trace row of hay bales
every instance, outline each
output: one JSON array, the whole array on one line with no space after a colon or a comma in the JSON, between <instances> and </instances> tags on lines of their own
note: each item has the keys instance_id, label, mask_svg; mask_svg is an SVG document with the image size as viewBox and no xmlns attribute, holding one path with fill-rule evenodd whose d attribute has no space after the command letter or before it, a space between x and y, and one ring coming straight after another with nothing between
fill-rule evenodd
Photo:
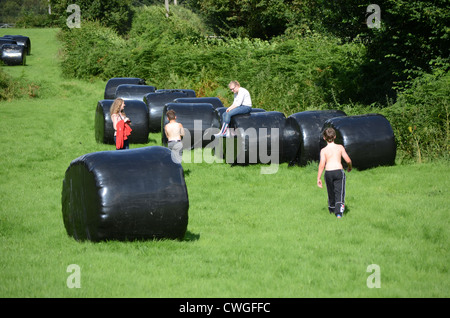
<instances>
[{"instance_id":1,"label":"row of hay bales","mask_svg":"<svg viewBox=\"0 0 450 318\"><path fill-rule=\"evenodd\" d=\"M29 37L21 35L5 35L2 37L0 37L0 58L3 63L7 65L26 65L26 56L31 54L31 42Z\"/></svg>"},{"instance_id":2,"label":"row of hay bales","mask_svg":"<svg viewBox=\"0 0 450 318\"><path fill-rule=\"evenodd\" d=\"M320 149L325 145L320 135L325 127L334 127L337 133L336 142L344 145L352 160L355 168L365 169L382 165L390 165L395 162L396 148L393 130L385 117L379 114L368 114L356 116L348 116L341 110L328 110L306 111L293 114L286 118L284 113L253 108L251 114L234 116L229 125L235 130L234 146L237 150L232 164L266 163L258 158L254 159L251 152L259 153L260 143L269 148L267 152L278 152L279 163L286 162L303 166L309 162L318 160ZM165 114L170 108L176 111L178 121L187 129L187 134L183 141L184 149L204 148L206 147L217 148L213 135L220 129L222 115L226 108L217 97L195 97L195 91L184 89L172 90L168 89L158 90L153 86L146 85L144 80L137 78L113 78L108 81L105 90L104 99L97 103L95 126L96 140L101 143L114 144L112 121L110 117L109 110L114 98L121 97L126 101L126 114L132 121L133 132L130 138L130 143L147 143L149 132L161 132L162 145L167 146L167 140L163 128L167 121ZM270 149L276 128L278 135L277 149ZM225 156L226 148L218 155ZM250 136L248 132L257 133Z\"/></svg>"},{"instance_id":3,"label":"row of hay bales","mask_svg":"<svg viewBox=\"0 0 450 318\"><path fill-rule=\"evenodd\" d=\"M295 165L305 165L309 162L318 160L320 149L325 145L321 133L325 127L333 127L337 133L337 143L343 144L352 159L355 168L365 169L377 166L394 164L396 149L393 131L386 118L378 114L369 114L357 116L347 116L344 112L337 110L306 111L293 114L286 118L284 113L254 109L251 114L234 116L230 124L236 135L231 138L214 139L212 134L218 131L221 124L221 115L225 110L219 99L197 97L189 90L158 90L154 87L149 88L142 79L115 78L108 81L104 97L97 105L95 126L97 142L113 143L112 123L109 114L109 108L115 97L125 98L127 116L131 118L133 131L130 142L147 143L149 131L161 131L163 146L166 140L162 128L166 121L165 114L170 108L177 112L177 119L191 134L183 141L185 148L212 147L217 150L216 143L231 140L232 148L238 149L232 163L253 163L253 152L263 145L268 148L267 152L278 153L279 163L286 162ZM152 146L120 151L105 151L87 154L72 161L65 174L62 192L62 208L64 224L68 234L78 240L126 240L163 238L182 239L187 231L189 201L182 164L172 161L171 150L161 146ZM275 144L276 149L271 148L274 135L278 136L279 143ZM195 135L201 136L201 142L189 138ZM228 150L225 146L219 155L224 156ZM255 162L263 162L262 158L256 157ZM249 136L249 130L257 134ZM135 81L130 84L123 81Z\"/></svg>"}]
</instances>

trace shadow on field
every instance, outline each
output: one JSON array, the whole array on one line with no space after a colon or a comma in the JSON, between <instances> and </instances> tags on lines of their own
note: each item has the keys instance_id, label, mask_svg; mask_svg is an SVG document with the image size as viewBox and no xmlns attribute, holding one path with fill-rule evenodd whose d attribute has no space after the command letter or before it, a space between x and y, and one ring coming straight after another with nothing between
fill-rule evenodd
<instances>
[{"instance_id":1,"label":"shadow on field","mask_svg":"<svg viewBox=\"0 0 450 318\"><path fill-rule=\"evenodd\" d=\"M349 212L350 214L350 208L346 203L345 207L343 215L344 213L344 216L348 214Z\"/></svg>"},{"instance_id":2,"label":"shadow on field","mask_svg":"<svg viewBox=\"0 0 450 318\"><path fill-rule=\"evenodd\" d=\"M195 241L199 240L200 236L200 234L196 234L189 231L187 231L184 237L183 241Z\"/></svg>"}]
</instances>

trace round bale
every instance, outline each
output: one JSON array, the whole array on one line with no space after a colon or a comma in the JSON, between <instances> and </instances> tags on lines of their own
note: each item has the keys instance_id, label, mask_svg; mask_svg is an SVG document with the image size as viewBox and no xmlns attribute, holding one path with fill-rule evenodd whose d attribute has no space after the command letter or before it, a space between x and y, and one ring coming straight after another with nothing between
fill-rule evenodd
<instances>
[{"instance_id":1,"label":"round bale","mask_svg":"<svg viewBox=\"0 0 450 318\"><path fill-rule=\"evenodd\" d=\"M188 96L187 93L180 90L157 90L159 91L149 93L144 95L143 100L148 108L149 124L149 128L151 132L161 132L161 120L163 113L163 109L166 104L174 101L174 99Z\"/></svg>"},{"instance_id":2,"label":"round bale","mask_svg":"<svg viewBox=\"0 0 450 318\"><path fill-rule=\"evenodd\" d=\"M396 149L395 137L391 126L389 122L383 115L377 114L367 114L365 115L337 117L327 120L323 126L322 131L329 127L335 128L336 134L336 138L335 142L344 146L352 161L353 167L362 170L380 166L391 165L395 165ZM321 148L325 147L326 143L322 137L321 142Z\"/></svg>"},{"instance_id":3,"label":"round bale","mask_svg":"<svg viewBox=\"0 0 450 318\"><path fill-rule=\"evenodd\" d=\"M1 47L1 60L7 65L26 65L26 58L25 47L21 45L15 44L3 44Z\"/></svg>"},{"instance_id":4,"label":"round bale","mask_svg":"<svg viewBox=\"0 0 450 318\"><path fill-rule=\"evenodd\" d=\"M3 37L7 38L11 38L17 42L17 44L24 46L26 55L30 55L31 53L31 42L29 37L21 35L6 35Z\"/></svg>"},{"instance_id":5,"label":"round bale","mask_svg":"<svg viewBox=\"0 0 450 318\"><path fill-rule=\"evenodd\" d=\"M285 162L287 156L285 151L290 149L285 149L283 137L286 119L283 113L275 111L267 112L254 112L249 114L237 115L232 117L230 123L231 138L219 138L223 143L223 153L215 152L217 155L225 157L227 163L244 165L258 163L280 163Z\"/></svg>"},{"instance_id":6,"label":"round bale","mask_svg":"<svg viewBox=\"0 0 450 318\"><path fill-rule=\"evenodd\" d=\"M157 89L156 92L182 92L186 93L186 96L190 98L195 98L196 96L195 90L191 89Z\"/></svg>"},{"instance_id":7,"label":"round bale","mask_svg":"<svg viewBox=\"0 0 450 318\"><path fill-rule=\"evenodd\" d=\"M18 44L17 41L16 41L11 37L0 37L0 47L4 44Z\"/></svg>"},{"instance_id":8,"label":"round bale","mask_svg":"<svg viewBox=\"0 0 450 318\"><path fill-rule=\"evenodd\" d=\"M146 85L146 83L144 79L132 77L115 77L117 78L113 78L109 79L105 87L104 98L105 99L114 99L117 87L122 84L142 85Z\"/></svg>"},{"instance_id":9,"label":"round bale","mask_svg":"<svg viewBox=\"0 0 450 318\"><path fill-rule=\"evenodd\" d=\"M215 109L219 108L220 107L224 107L224 106L221 100L217 97L188 97L184 98L178 98L174 100L174 102L181 103L205 103L212 104Z\"/></svg>"},{"instance_id":10,"label":"round bale","mask_svg":"<svg viewBox=\"0 0 450 318\"><path fill-rule=\"evenodd\" d=\"M155 86L145 85L122 84L121 84L117 86L114 99L115 98L121 98L125 100L136 100L143 101L144 96L149 93L151 92L155 92Z\"/></svg>"},{"instance_id":11,"label":"round bale","mask_svg":"<svg viewBox=\"0 0 450 318\"><path fill-rule=\"evenodd\" d=\"M161 124L162 141L163 145L167 145L168 140L164 131L164 127L168 122L166 114L168 110L172 109L176 112L177 121L183 125L185 131L185 135L183 138L183 149L205 148L211 141L212 135L220 130L219 119L212 105L207 103L168 103L164 106Z\"/></svg>"},{"instance_id":12,"label":"round bale","mask_svg":"<svg viewBox=\"0 0 450 318\"><path fill-rule=\"evenodd\" d=\"M66 171L62 189L62 212L64 225L68 235L79 241L88 240L93 241L116 240L125 241L151 239L183 239L187 228L189 203L182 165L171 160L171 150L160 146L153 146L120 151L105 151L87 154L72 161Z\"/></svg>"},{"instance_id":13,"label":"round bale","mask_svg":"<svg viewBox=\"0 0 450 318\"><path fill-rule=\"evenodd\" d=\"M222 123L222 117L223 113L227 110L228 107L218 107L214 109L217 112L220 119L220 126ZM251 113L266 112L266 110L259 108L253 108L252 106Z\"/></svg>"},{"instance_id":14,"label":"round bale","mask_svg":"<svg viewBox=\"0 0 450 318\"><path fill-rule=\"evenodd\" d=\"M293 135L298 134L298 143L290 145L295 149L295 156L288 163L303 166L308 165L308 162L315 161L319 161L320 151L320 142L322 138L322 128L324 123L329 119L336 117L346 116L345 112L338 110L316 110L312 111L305 111L293 114L286 119L286 123ZM292 138L293 140L297 138Z\"/></svg>"},{"instance_id":15,"label":"round bale","mask_svg":"<svg viewBox=\"0 0 450 318\"><path fill-rule=\"evenodd\" d=\"M126 100L125 112L128 118L130 118L131 122L130 126L132 129L131 135L129 137L129 143L147 143L149 134L148 113L147 107L143 101L135 100ZM109 99L107 100L102 100L98 101L95 116L95 138L98 143L110 144L114 144L114 132L113 125L110 114L110 108L114 100Z\"/></svg>"}]
</instances>

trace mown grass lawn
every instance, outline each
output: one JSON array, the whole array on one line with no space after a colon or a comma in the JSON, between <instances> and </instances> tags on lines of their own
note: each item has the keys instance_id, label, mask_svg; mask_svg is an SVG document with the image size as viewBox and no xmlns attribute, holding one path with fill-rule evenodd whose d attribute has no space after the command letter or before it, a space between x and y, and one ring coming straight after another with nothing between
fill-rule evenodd
<instances>
[{"instance_id":1,"label":"mown grass lawn","mask_svg":"<svg viewBox=\"0 0 450 318\"><path fill-rule=\"evenodd\" d=\"M189 198L189 225L184 241L169 240L126 242L78 242L67 236L62 220L61 193L64 173L72 160L86 153L115 149L110 145L97 144L94 135L94 118L97 101L103 98L105 81L83 81L65 78L58 68L58 43L55 38L57 29L0 30L0 31L31 36L33 54L27 58L27 66L3 67L11 76L32 82L39 86L37 98L25 98L0 102L1 124L0 189L0 297L171 297L175 298L194 297L206 298L249 297L290 298L317 297L449 297L449 198L447 190L450 186L447 161L419 164L401 164L362 171L355 170L347 174L347 213L341 221L327 213L326 190L316 187L317 163L304 167L290 167L282 163L276 174L261 174L261 165L231 166L225 163L183 163ZM80 266L81 288L68 288L67 281L71 272L66 271L71 263ZM372 264L379 265L381 288L368 288L371 273L366 270ZM132 148L160 145L160 134L151 134L148 144L132 145Z\"/></svg>"}]
</instances>

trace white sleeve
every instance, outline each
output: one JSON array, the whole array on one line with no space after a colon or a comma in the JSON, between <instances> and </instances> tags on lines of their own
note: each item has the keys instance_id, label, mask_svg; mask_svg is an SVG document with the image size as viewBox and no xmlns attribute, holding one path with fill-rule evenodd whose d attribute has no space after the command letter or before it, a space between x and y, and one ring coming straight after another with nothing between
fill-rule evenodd
<instances>
[{"instance_id":1,"label":"white sleeve","mask_svg":"<svg viewBox=\"0 0 450 318\"><path fill-rule=\"evenodd\" d=\"M244 88L241 87L239 90L238 94L235 96L234 100L233 105L238 106L243 106L241 105L248 106L252 107L252 104L249 92Z\"/></svg>"}]
</instances>

